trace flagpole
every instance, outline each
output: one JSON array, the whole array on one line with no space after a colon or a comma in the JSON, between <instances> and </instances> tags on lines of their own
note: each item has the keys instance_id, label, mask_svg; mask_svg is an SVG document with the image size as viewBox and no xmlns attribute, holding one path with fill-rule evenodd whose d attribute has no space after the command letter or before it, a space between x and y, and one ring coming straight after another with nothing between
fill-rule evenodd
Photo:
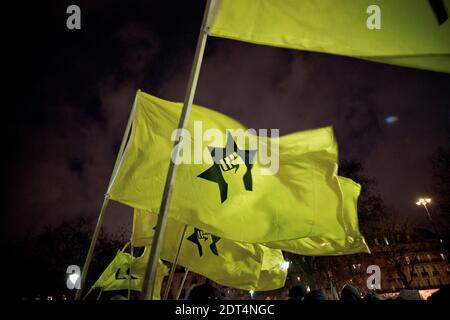
<instances>
[{"instance_id":1,"label":"flagpole","mask_svg":"<svg viewBox=\"0 0 450 320\"><path fill-rule=\"evenodd\" d=\"M185 272L179 288L176 296L176 300L178 300L182 290L184 286L185 281L189 272L189 268L185 268Z\"/></svg>"},{"instance_id":2,"label":"flagpole","mask_svg":"<svg viewBox=\"0 0 450 320\"><path fill-rule=\"evenodd\" d=\"M111 175L106 194L104 198L95 229L93 234L88 252L82 271L80 281L80 289L78 289L75 296L75 300L80 300L85 283L87 275L91 262L94 251L98 238L101 228L103 224L105 212L108 206L109 202L109 198L108 193L112 182L117 172L119 165L121 159L125 148L134 118L136 108L137 98L140 91L138 89L133 103L132 109L129 116L127 124L121 143L115 162L112 174Z\"/></svg>"},{"instance_id":3,"label":"flagpole","mask_svg":"<svg viewBox=\"0 0 450 320\"><path fill-rule=\"evenodd\" d=\"M167 299L170 289L177 264L179 256L183 242L188 225L186 224L185 223L180 241L179 242L177 250L171 269L169 277L164 294L163 299L163 300L167 300Z\"/></svg>"},{"instance_id":4,"label":"flagpole","mask_svg":"<svg viewBox=\"0 0 450 320\"><path fill-rule=\"evenodd\" d=\"M156 276L156 270L167 221L169 207L172 193L172 189L176 174L177 165L175 163L178 158L182 138L180 134L175 142L173 152L175 159L169 162L169 166L162 198L154 238L152 243L151 252L149 259L147 272L146 272L143 285L143 290L140 299L152 299L153 295ZM177 129L185 129L187 125L189 116L193 101L200 71L206 43L209 21L208 19L212 5L215 0L207 0L195 54L191 70L179 123ZM182 132L183 130L177 131Z\"/></svg>"}]
</instances>

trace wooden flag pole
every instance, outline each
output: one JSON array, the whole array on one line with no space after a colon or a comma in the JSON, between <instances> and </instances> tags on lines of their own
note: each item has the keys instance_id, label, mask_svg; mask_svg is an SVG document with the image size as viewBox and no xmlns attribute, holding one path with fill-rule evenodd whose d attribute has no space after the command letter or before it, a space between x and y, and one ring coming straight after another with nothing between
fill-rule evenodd
<instances>
[{"instance_id":1,"label":"wooden flag pole","mask_svg":"<svg viewBox=\"0 0 450 320\"><path fill-rule=\"evenodd\" d=\"M167 300L170 289L173 279L179 256L184 239L188 225L186 224L185 223L180 241L179 242L177 250L171 269L169 277L164 294L163 299L163 300Z\"/></svg>"},{"instance_id":2,"label":"wooden flag pole","mask_svg":"<svg viewBox=\"0 0 450 320\"><path fill-rule=\"evenodd\" d=\"M113 180L114 179L121 161L131 128L134 119L138 93L139 95L140 90L138 90L132 107L124 134L122 140L118 154L116 158L113 170L108 186L107 192L104 198L97 222L91 241L87 256L82 270L80 282L80 289L78 289L75 296L75 300L80 300L90 265L96 244L101 228L103 224L105 212L108 206L109 202L109 198L108 194Z\"/></svg>"},{"instance_id":3,"label":"wooden flag pole","mask_svg":"<svg viewBox=\"0 0 450 320\"><path fill-rule=\"evenodd\" d=\"M189 272L189 269L187 268L185 268L185 272L179 288L175 299L178 300L179 300L179 297L184 286L185 281Z\"/></svg>"},{"instance_id":4,"label":"wooden flag pole","mask_svg":"<svg viewBox=\"0 0 450 320\"><path fill-rule=\"evenodd\" d=\"M154 238L152 243L151 252L149 259L147 272L146 272L143 285L143 291L140 298L145 300L153 298L154 287L156 276L157 263L158 261L167 221L169 207L172 193L172 189L175 179L177 166L175 163L178 158L182 139L181 132L184 130L178 130L179 134L174 144L173 155L176 157L170 161L161 202ZM193 101L200 71L206 43L209 21L209 16L214 0L207 0L199 35L195 54L191 70L179 123L177 129L185 129L187 125L189 116Z\"/></svg>"}]
</instances>

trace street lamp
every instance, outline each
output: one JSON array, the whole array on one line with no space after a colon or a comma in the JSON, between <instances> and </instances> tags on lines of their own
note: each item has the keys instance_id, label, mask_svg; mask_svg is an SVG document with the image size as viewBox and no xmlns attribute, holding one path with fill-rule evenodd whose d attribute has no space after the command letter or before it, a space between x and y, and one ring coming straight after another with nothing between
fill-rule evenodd
<instances>
[{"instance_id":1,"label":"street lamp","mask_svg":"<svg viewBox=\"0 0 450 320\"><path fill-rule=\"evenodd\" d=\"M436 227L432 218L429 210L427 205L431 203L431 198L420 198L416 203L416 205L421 206L423 206L426 211L426 212L434 230L436 234L439 238L440 243L443 244L443 241Z\"/></svg>"},{"instance_id":2,"label":"street lamp","mask_svg":"<svg viewBox=\"0 0 450 320\"><path fill-rule=\"evenodd\" d=\"M416 205L421 206L423 206L425 209L427 213L429 218L431 219L431 216L427 206L427 204L430 204L431 202L431 198L420 198L416 203Z\"/></svg>"}]
</instances>

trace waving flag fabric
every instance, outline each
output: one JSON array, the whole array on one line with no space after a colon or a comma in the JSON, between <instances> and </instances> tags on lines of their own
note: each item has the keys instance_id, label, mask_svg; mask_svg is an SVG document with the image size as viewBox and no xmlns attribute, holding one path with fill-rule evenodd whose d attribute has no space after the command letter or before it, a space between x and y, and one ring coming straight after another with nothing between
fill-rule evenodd
<instances>
[{"instance_id":1,"label":"waving flag fabric","mask_svg":"<svg viewBox=\"0 0 450 320\"><path fill-rule=\"evenodd\" d=\"M332 128L324 128L299 132L275 138L257 136L235 120L212 110L198 106L193 106L182 147L181 158L174 185L169 214L171 218L220 237L240 242L259 243L313 237L324 237L331 238L342 230L343 197L337 176L337 147ZM172 137L177 126L181 111L182 104L166 101L141 92L137 96L136 114L130 137L116 174L113 178L108 193L110 198L136 208L158 213L167 172L173 147Z\"/></svg>"},{"instance_id":2,"label":"waving flag fabric","mask_svg":"<svg viewBox=\"0 0 450 320\"><path fill-rule=\"evenodd\" d=\"M259 244L241 243L218 237L194 227L188 227L184 237L177 264L188 268L193 272L200 274L222 285L245 290L264 291L277 289L284 286L287 274L287 270L282 267L284 260L281 250L267 248ZM141 210L135 210L132 237L132 246L150 246L153 238L153 228L156 224L157 215ZM180 223L173 219L169 219L162 247L160 258L167 261L174 262L178 246L183 232L184 224Z\"/></svg>"},{"instance_id":3,"label":"waving flag fabric","mask_svg":"<svg viewBox=\"0 0 450 320\"><path fill-rule=\"evenodd\" d=\"M209 31L210 35L258 44L320 52L355 57L389 64L450 73L450 21L448 17L450 10L450 0L287 0L217 0Z\"/></svg>"},{"instance_id":4,"label":"waving flag fabric","mask_svg":"<svg viewBox=\"0 0 450 320\"><path fill-rule=\"evenodd\" d=\"M118 251L115 257L92 287L93 288L100 288L104 291L111 291L126 290L141 291L146 270L147 270L147 263L150 252L150 248L145 248L143 254L138 257L133 257L128 253L124 252L124 250ZM153 299L159 300L161 288L164 277L168 275L169 270L160 259L158 262Z\"/></svg>"},{"instance_id":5,"label":"waving flag fabric","mask_svg":"<svg viewBox=\"0 0 450 320\"><path fill-rule=\"evenodd\" d=\"M367 245L363 236L359 231L357 209L357 203L361 188L361 186L350 179L342 177L338 177L343 192L344 200L344 210L341 219L343 228L332 236L326 237L320 237L304 238L295 240L265 243L268 247L280 249L294 253L303 255L320 256L340 255L358 253L371 253Z\"/></svg>"}]
</instances>

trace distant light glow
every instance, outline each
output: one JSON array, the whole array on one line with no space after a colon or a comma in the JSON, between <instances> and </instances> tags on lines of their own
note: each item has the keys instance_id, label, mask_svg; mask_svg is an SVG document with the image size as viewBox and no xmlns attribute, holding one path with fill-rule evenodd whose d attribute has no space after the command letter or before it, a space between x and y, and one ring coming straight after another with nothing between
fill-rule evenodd
<instances>
[{"instance_id":1,"label":"distant light glow","mask_svg":"<svg viewBox=\"0 0 450 320\"><path fill-rule=\"evenodd\" d=\"M281 268L284 270L288 270L290 265L290 262L289 261L285 261L281 264Z\"/></svg>"},{"instance_id":2,"label":"distant light glow","mask_svg":"<svg viewBox=\"0 0 450 320\"><path fill-rule=\"evenodd\" d=\"M385 121L385 123L389 124L393 124L397 122L399 120L397 116L390 116L386 117L384 121Z\"/></svg>"},{"instance_id":3,"label":"distant light glow","mask_svg":"<svg viewBox=\"0 0 450 320\"><path fill-rule=\"evenodd\" d=\"M415 203L419 206L421 205L426 206L427 202L429 205L431 202L431 198L421 198Z\"/></svg>"},{"instance_id":4,"label":"distant light glow","mask_svg":"<svg viewBox=\"0 0 450 320\"><path fill-rule=\"evenodd\" d=\"M254 290L250 290L249 292L252 297L253 297L254 293Z\"/></svg>"}]
</instances>

